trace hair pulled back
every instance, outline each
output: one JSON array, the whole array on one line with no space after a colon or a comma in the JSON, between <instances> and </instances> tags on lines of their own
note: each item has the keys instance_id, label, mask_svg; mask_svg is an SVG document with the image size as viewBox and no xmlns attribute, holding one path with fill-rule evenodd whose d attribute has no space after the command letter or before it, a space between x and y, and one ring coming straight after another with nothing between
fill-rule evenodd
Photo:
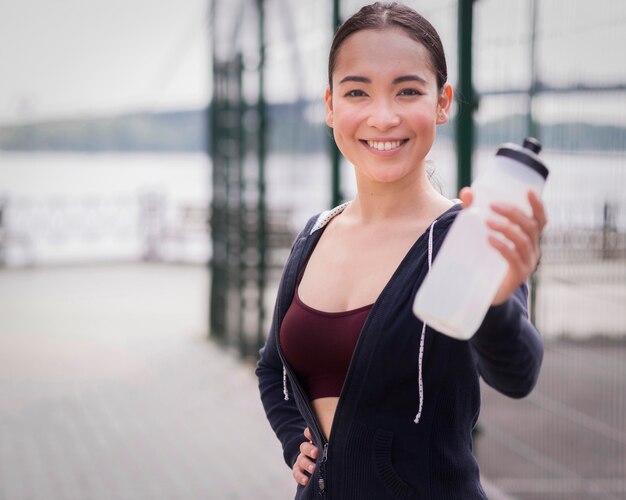
<instances>
[{"instance_id":1,"label":"hair pulled back","mask_svg":"<svg viewBox=\"0 0 626 500\"><path fill-rule=\"evenodd\" d=\"M447 80L447 67L443 45L437 32L430 22L410 7L395 2L391 3L377 2L363 7L341 25L335 34L330 50L328 71L329 85L332 91L332 76L335 69L338 53L342 45L349 36L361 30L370 29L382 30L389 28L401 28L408 36L424 46L427 50L430 56L432 68L436 75L438 90L442 90Z\"/></svg>"}]
</instances>

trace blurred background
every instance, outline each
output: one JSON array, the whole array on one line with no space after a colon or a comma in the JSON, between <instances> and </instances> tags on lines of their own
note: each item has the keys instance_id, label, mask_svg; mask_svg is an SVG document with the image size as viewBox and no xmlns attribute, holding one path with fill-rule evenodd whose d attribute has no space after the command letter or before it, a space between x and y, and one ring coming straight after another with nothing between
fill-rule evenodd
<instances>
[{"instance_id":1,"label":"blurred background","mask_svg":"<svg viewBox=\"0 0 626 500\"><path fill-rule=\"evenodd\" d=\"M260 406L253 367L269 326L279 275L294 236L311 215L351 198L355 191L350 166L339 156L322 119L328 49L336 25L367 2L344 0L201 0L175 1L7 0L0 3L0 488L0 499L292 498L295 485ZM541 265L533 279L532 314L547 348L537 389L525 400L509 400L486 387L474 445L490 499L626 499L626 63L620 48L626 41L626 3L616 0L573 2L565 0L426 0L405 2L427 17L439 31L445 46L451 82L457 93L452 122L441 127L429 160L434 182L450 198L482 170L501 143L535 135L545 145L542 154L551 171L544 197L551 222L544 233Z\"/></svg>"}]
</instances>

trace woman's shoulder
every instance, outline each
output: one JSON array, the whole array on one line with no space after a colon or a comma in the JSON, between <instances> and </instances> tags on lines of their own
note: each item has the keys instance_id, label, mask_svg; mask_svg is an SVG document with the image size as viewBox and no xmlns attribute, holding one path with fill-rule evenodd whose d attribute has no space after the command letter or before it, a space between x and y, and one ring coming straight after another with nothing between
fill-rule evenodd
<instances>
[{"instance_id":1,"label":"woman's shoulder","mask_svg":"<svg viewBox=\"0 0 626 500\"><path fill-rule=\"evenodd\" d=\"M299 232L293 241L292 249L300 239L306 239L317 231L325 226L336 216L342 212L349 203L349 201L331 209L319 212L310 217L304 226Z\"/></svg>"},{"instance_id":2,"label":"woman's shoulder","mask_svg":"<svg viewBox=\"0 0 626 500\"><path fill-rule=\"evenodd\" d=\"M345 202L333 208L319 213L310 218L305 230L310 227L309 235L311 234L327 225L332 219L338 215L343 212L350 202Z\"/></svg>"},{"instance_id":3,"label":"woman's shoulder","mask_svg":"<svg viewBox=\"0 0 626 500\"><path fill-rule=\"evenodd\" d=\"M327 225L331 220L343 212L350 203L349 201L341 204L333 208L319 212L309 218L307 222L296 239L310 236ZM462 208L460 200L450 200L454 203L436 218L435 222L441 228L449 226L454 220Z\"/></svg>"},{"instance_id":4,"label":"woman's shoulder","mask_svg":"<svg viewBox=\"0 0 626 500\"><path fill-rule=\"evenodd\" d=\"M437 219L437 221L450 222L454 220L458 214L462 209L462 205L461 200L454 199L450 200L454 203L440 215Z\"/></svg>"}]
</instances>

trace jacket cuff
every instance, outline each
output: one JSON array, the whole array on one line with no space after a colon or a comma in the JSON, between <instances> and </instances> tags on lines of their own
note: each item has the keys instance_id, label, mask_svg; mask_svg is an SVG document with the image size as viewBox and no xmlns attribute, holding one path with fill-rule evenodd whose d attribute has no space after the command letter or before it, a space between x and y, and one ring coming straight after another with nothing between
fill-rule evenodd
<instances>
[{"instance_id":1,"label":"jacket cuff","mask_svg":"<svg viewBox=\"0 0 626 500\"><path fill-rule=\"evenodd\" d=\"M292 469L300 452L300 447L301 443L308 441L302 432L302 434L291 440L285 445L283 453L284 459L286 464Z\"/></svg>"}]
</instances>

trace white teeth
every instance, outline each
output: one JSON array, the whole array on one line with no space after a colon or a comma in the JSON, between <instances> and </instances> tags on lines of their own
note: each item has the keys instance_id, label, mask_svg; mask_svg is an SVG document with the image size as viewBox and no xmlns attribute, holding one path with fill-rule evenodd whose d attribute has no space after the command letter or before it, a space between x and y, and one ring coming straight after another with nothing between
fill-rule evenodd
<instances>
[{"instance_id":1,"label":"white teeth","mask_svg":"<svg viewBox=\"0 0 626 500\"><path fill-rule=\"evenodd\" d=\"M399 147L402 141L397 140L395 141L382 142L380 141L367 141L368 145L372 148L381 151L387 151Z\"/></svg>"}]
</instances>

